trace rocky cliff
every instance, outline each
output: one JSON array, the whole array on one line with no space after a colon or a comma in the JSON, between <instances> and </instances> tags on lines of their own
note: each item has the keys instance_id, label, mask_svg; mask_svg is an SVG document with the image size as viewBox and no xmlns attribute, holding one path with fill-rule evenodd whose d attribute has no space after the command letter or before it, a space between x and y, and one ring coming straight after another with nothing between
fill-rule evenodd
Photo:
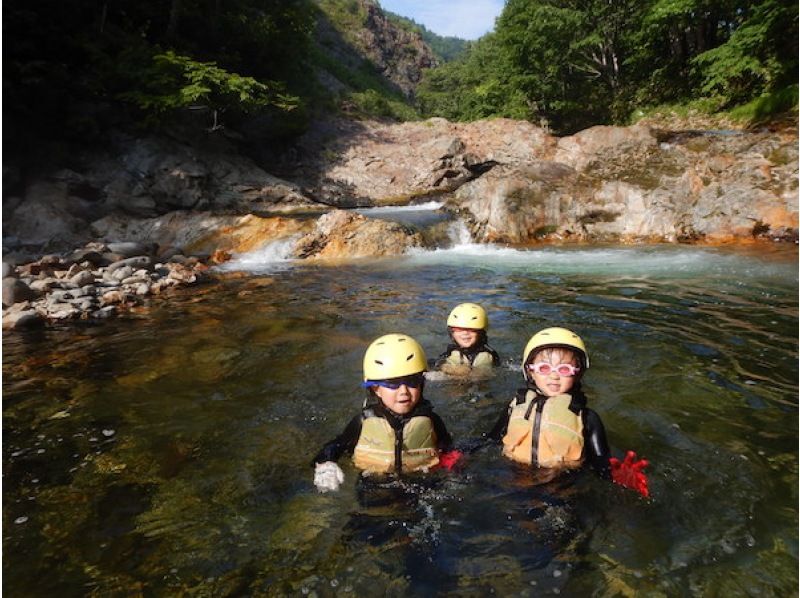
<instances>
[{"instance_id":1,"label":"rocky cliff","mask_svg":"<svg viewBox=\"0 0 800 598\"><path fill-rule=\"evenodd\" d=\"M461 214L469 223L476 241L525 243L543 240L664 241L697 241L722 242L763 236L769 238L796 238L798 222L797 207L798 154L796 125L778 129L705 131L656 129L643 125L631 127L595 127L565 138L555 138L531 123L499 119L459 124L433 118L424 122L396 124L342 122L331 126L337 134L311 132L297 147L302 158L291 175L292 180L317 200L341 206L401 203L417 197L435 194L446 197L448 208Z\"/></svg>"},{"instance_id":2,"label":"rocky cliff","mask_svg":"<svg viewBox=\"0 0 800 598\"><path fill-rule=\"evenodd\" d=\"M323 69L319 76L320 81L328 88L337 91L350 88L350 84L341 73L342 66L355 74L373 70L407 98L412 98L424 70L437 65L437 59L434 53L418 33L403 28L390 21L377 3L371 0L356 0L343 9L334 10L334 6L342 3L323 1L319 3L329 17L319 18L315 38L319 51L331 58L337 66L337 72Z\"/></svg>"},{"instance_id":3,"label":"rocky cliff","mask_svg":"<svg viewBox=\"0 0 800 598\"><path fill-rule=\"evenodd\" d=\"M448 209L465 218L476 241L527 243L544 241L701 242L796 238L798 223L797 188L798 162L797 129L790 127L775 131L667 131L644 127L595 127L566 138L555 138L531 123L501 119L464 123L435 120L397 124L357 121L323 122L299 142L283 178L274 177L222 140L200 144L160 138L121 138L112 153L82 156L82 170L60 170L27 185L20 195L6 198L3 223L5 251L22 247L41 252L63 251L95 238L89 224L101 218L154 218L175 211L268 215L327 210L332 207L402 204L431 194L443 198Z\"/></svg>"}]
</instances>

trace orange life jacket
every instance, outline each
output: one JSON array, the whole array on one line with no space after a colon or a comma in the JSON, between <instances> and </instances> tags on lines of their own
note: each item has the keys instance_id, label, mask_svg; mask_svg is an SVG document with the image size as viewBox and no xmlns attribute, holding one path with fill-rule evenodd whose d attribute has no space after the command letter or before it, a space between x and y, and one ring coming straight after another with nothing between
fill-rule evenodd
<instances>
[{"instance_id":1,"label":"orange life jacket","mask_svg":"<svg viewBox=\"0 0 800 598\"><path fill-rule=\"evenodd\" d=\"M541 396L529 389L522 401L515 398L511 404L511 411L506 434L503 439L503 454L516 461L545 468L575 468L581 466L584 442L581 412L575 413L569 409L572 397L567 394L550 397Z\"/></svg>"}]
</instances>

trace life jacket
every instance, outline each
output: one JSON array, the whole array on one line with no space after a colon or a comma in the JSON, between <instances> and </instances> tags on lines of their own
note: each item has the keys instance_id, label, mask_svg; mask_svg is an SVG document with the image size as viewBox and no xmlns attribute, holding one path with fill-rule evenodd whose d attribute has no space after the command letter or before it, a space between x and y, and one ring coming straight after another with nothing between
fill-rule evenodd
<instances>
[{"instance_id":1,"label":"life jacket","mask_svg":"<svg viewBox=\"0 0 800 598\"><path fill-rule=\"evenodd\" d=\"M581 465L584 442L581 409L569 409L574 400L570 394L547 397L531 390L522 389L511 403L511 410L506 434L503 438L503 454L516 461L545 468L575 468Z\"/></svg>"},{"instance_id":2,"label":"life jacket","mask_svg":"<svg viewBox=\"0 0 800 598\"><path fill-rule=\"evenodd\" d=\"M459 365L469 365L473 367L480 367L493 366L497 360L495 351L486 344L480 342L477 346L466 349L461 348L456 344L449 344L443 355L439 359L440 364Z\"/></svg>"},{"instance_id":3,"label":"life jacket","mask_svg":"<svg viewBox=\"0 0 800 598\"><path fill-rule=\"evenodd\" d=\"M413 416L408 419L404 419L401 425L395 429L386 418L375 414L372 409L366 408L363 414L362 429L353 453L353 460L356 467L373 473L404 473L432 468L439 463L437 440L432 420L426 415Z\"/></svg>"}]
</instances>

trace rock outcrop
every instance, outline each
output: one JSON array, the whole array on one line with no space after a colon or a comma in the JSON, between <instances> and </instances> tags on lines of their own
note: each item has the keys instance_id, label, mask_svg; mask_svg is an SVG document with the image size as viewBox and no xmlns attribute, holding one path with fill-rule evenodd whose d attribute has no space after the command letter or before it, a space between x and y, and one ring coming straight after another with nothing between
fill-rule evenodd
<instances>
[{"instance_id":1,"label":"rock outcrop","mask_svg":"<svg viewBox=\"0 0 800 598\"><path fill-rule=\"evenodd\" d=\"M9 205L12 209L3 213L4 247L24 246L41 248L45 251L63 251L90 240L90 222L104 216L115 215L121 218L154 217L177 210L225 212L243 214L281 213L319 209L319 205L302 193L298 186L269 174L223 139L211 136L192 143L163 137L119 138L114 148L101 155L78 157L87 167L81 171L61 170L28 185L21 196Z\"/></svg>"},{"instance_id":2,"label":"rock outcrop","mask_svg":"<svg viewBox=\"0 0 800 598\"><path fill-rule=\"evenodd\" d=\"M301 158L287 176L319 201L342 207L404 203L415 197L447 193L480 176L498 164L524 164L553 152L556 140L531 123L506 119L497 119L466 123L451 123L444 119L434 118L426 121L397 124L340 120L315 127L297 143L295 154Z\"/></svg>"},{"instance_id":3,"label":"rock outcrop","mask_svg":"<svg viewBox=\"0 0 800 598\"><path fill-rule=\"evenodd\" d=\"M642 127L596 127L558 141L551 161L535 161L527 165L505 166L459 188L450 204L470 221L473 235L479 241L522 243L538 240L665 241L729 242L763 236L775 239L796 239L798 223L797 200L797 136L780 137L768 132L754 133L737 132L665 134Z\"/></svg>"},{"instance_id":4,"label":"rock outcrop","mask_svg":"<svg viewBox=\"0 0 800 598\"><path fill-rule=\"evenodd\" d=\"M418 247L422 245L421 235L397 223L374 219L369 219L361 215L341 210L335 210L319 218L316 223L315 228L296 243L292 255L297 258L308 259L355 258L368 257L381 257L401 255L412 247Z\"/></svg>"},{"instance_id":5,"label":"rock outcrop","mask_svg":"<svg viewBox=\"0 0 800 598\"><path fill-rule=\"evenodd\" d=\"M241 216L198 212L175 211L158 217L150 218L131 218L117 215L105 217L92 223L92 229L96 238L108 242L123 239L135 240L142 243L157 244L159 256L175 251L183 251L193 255L205 255L220 251L231 253L240 253L252 251L271 241L284 239L311 230L314 220L283 217L261 217L251 214Z\"/></svg>"},{"instance_id":6,"label":"rock outcrop","mask_svg":"<svg viewBox=\"0 0 800 598\"><path fill-rule=\"evenodd\" d=\"M319 211L323 208L403 204L429 196L439 196L467 222L475 240L524 244L538 241L721 242L759 238L796 240L798 224L798 160L797 131L662 131L644 127L596 127L559 140L531 123L502 119L459 124L433 118L423 122L392 124L363 121L335 121L316 126L294 149L295 163L282 180L268 174L221 141L194 146L167 139L130 140L118 156L104 155L79 172L66 169L28 185L21 197L5 198L4 247L31 246L41 253L63 251L92 240L138 239L202 251L218 248L239 253L267 238L311 233L311 221L276 220L269 225L258 216ZM353 242L340 246L361 255Z\"/></svg>"}]
</instances>

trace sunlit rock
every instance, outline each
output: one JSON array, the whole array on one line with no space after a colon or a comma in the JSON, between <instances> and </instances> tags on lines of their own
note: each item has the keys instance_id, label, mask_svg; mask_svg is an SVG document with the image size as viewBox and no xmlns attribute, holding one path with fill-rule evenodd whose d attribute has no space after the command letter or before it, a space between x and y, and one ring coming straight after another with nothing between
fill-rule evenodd
<instances>
[{"instance_id":1,"label":"sunlit rock","mask_svg":"<svg viewBox=\"0 0 800 598\"><path fill-rule=\"evenodd\" d=\"M390 256L403 254L408 248L422 245L421 235L397 223L374 219L369 219L359 214L337 210L323 216L318 219L314 230L300 239L295 246L293 253L294 257L307 259L348 258Z\"/></svg>"}]
</instances>

